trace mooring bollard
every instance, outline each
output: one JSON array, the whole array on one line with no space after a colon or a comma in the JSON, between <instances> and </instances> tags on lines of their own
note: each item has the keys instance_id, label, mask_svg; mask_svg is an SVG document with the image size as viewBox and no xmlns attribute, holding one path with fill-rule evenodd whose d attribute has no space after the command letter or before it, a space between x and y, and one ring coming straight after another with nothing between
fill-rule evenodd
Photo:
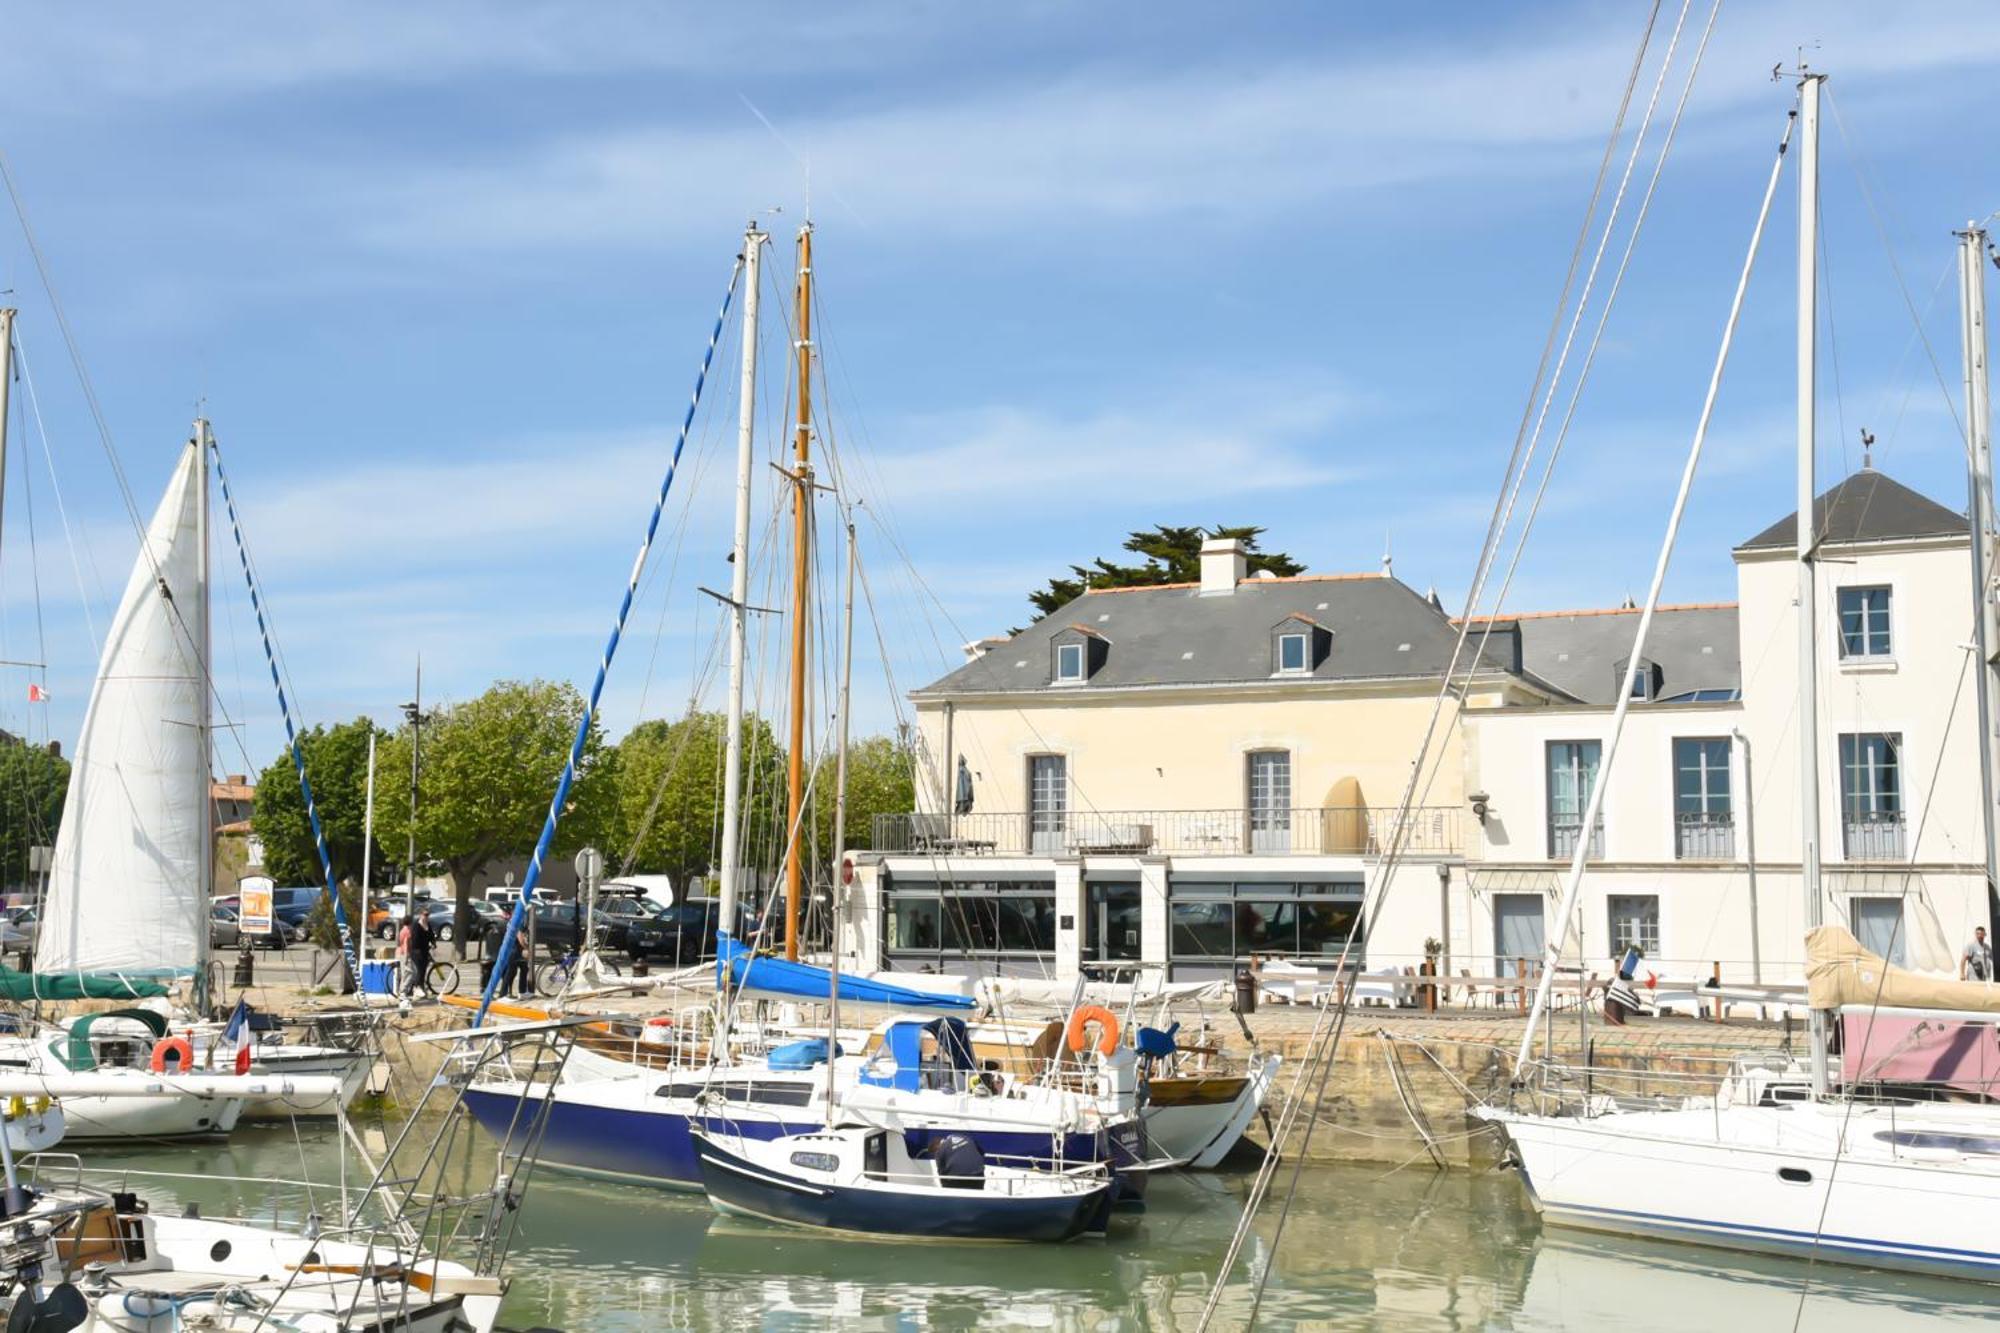
<instances>
[{"instance_id":1,"label":"mooring bollard","mask_svg":"<svg viewBox=\"0 0 2000 1333\"><path fill-rule=\"evenodd\" d=\"M1713 1002L1713 1021L1719 1024L1724 1021L1723 999L1718 995ZM1721 969L1719 960L1712 963L1712 977L1713 983L1719 990L1721 982Z\"/></svg>"}]
</instances>

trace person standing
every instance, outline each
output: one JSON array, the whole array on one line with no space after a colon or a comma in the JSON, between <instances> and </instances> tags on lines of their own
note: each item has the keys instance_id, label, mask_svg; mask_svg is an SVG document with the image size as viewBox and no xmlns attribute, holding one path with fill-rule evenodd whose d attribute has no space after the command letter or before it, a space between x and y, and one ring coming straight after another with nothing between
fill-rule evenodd
<instances>
[{"instance_id":1,"label":"person standing","mask_svg":"<svg viewBox=\"0 0 2000 1333\"><path fill-rule=\"evenodd\" d=\"M424 914L418 913L412 915L403 928L404 949L408 973L405 990L405 995L413 995L420 989L430 995L428 976L431 969L434 938Z\"/></svg>"},{"instance_id":2,"label":"person standing","mask_svg":"<svg viewBox=\"0 0 2000 1333\"><path fill-rule=\"evenodd\" d=\"M527 922L525 918L514 932L512 952L507 974L503 979L498 993L526 999L533 994L532 974L533 970Z\"/></svg>"},{"instance_id":3,"label":"person standing","mask_svg":"<svg viewBox=\"0 0 2000 1333\"><path fill-rule=\"evenodd\" d=\"M1994 981L1994 961L1985 926L1975 927L1974 938L1964 949L1961 960L1960 976L1961 980Z\"/></svg>"}]
</instances>

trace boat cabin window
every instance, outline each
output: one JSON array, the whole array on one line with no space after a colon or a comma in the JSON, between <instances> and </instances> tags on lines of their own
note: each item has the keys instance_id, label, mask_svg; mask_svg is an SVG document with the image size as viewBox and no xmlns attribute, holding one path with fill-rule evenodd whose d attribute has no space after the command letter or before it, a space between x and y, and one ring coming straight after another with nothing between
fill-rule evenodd
<instances>
[{"instance_id":1,"label":"boat cabin window","mask_svg":"<svg viewBox=\"0 0 2000 1333\"><path fill-rule=\"evenodd\" d=\"M835 1154L809 1151L796 1151L789 1156L792 1165L806 1169L822 1172L831 1173L837 1169L838 1159Z\"/></svg>"}]
</instances>

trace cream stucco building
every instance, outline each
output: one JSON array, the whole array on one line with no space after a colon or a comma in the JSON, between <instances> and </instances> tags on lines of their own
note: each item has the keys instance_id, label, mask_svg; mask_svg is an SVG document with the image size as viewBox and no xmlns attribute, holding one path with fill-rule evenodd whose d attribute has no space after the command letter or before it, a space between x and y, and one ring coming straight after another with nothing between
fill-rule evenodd
<instances>
[{"instance_id":1,"label":"cream stucco building","mask_svg":"<svg viewBox=\"0 0 2000 1333\"><path fill-rule=\"evenodd\" d=\"M1416 758L1429 747L1394 872L1363 932L1369 969L1411 966L1440 945L1451 972L1502 973L1540 950L1622 687L1636 692L1597 830L1579 923L1589 959L1636 942L1666 970L1796 980L1802 955L1791 518L1736 548L1737 602L1664 609L1635 664L1632 609L1527 614L1460 627L1432 600L1386 574L1248 578L1235 543L1205 546L1199 584L1090 592L1016 636L975 645L965 666L914 693L925 769L916 812L879 819L869 850L850 852L856 884L842 926L844 947L871 968L1073 975L1100 965L1140 963L1184 980L1223 975L1257 955L1325 965L1338 950L1380 868ZM1969 654L1971 592L1964 518L1870 470L1822 496L1821 803L1829 914L1906 960L1945 966L1988 911Z\"/></svg>"}]
</instances>

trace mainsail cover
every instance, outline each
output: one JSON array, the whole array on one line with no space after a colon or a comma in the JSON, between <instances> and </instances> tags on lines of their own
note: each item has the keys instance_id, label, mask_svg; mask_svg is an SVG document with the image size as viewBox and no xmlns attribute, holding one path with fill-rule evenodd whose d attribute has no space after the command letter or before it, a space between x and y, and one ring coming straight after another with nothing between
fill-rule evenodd
<instances>
[{"instance_id":1,"label":"mainsail cover","mask_svg":"<svg viewBox=\"0 0 2000 1333\"><path fill-rule=\"evenodd\" d=\"M1985 1012L2000 1012L2000 986L1922 974L1892 965L1865 949L1849 931L1837 925L1823 925L1807 933L1808 1000L1812 1008L1829 1010L1847 1006Z\"/></svg>"},{"instance_id":2,"label":"mainsail cover","mask_svg":"<svg viewBox=\"0 0 2000 1333\"><path fill-rule=\"evenodd\" d=\"M190 442L150 524L111 626L74 754L67 798L54 850L35 958L38 973L108 973L144 978L192 973L206 944L209 910L204 898L209 772L202 726L203 683L196 637L202 632L198 448Z\"/></svg>"}]
</instances>

